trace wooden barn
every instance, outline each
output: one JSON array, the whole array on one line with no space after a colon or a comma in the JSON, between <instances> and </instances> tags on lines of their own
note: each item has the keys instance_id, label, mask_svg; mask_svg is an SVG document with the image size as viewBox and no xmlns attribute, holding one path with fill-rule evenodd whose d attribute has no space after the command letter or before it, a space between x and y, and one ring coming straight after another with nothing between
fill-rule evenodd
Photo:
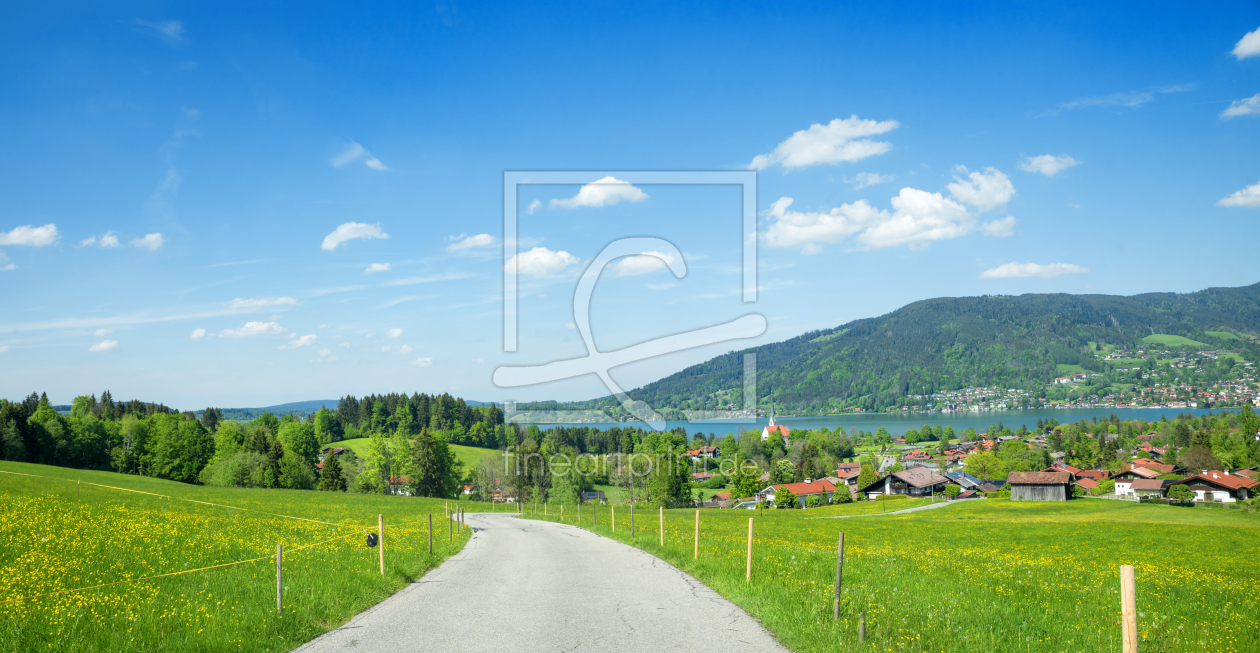
<instances>
[{"instance_id":1,"label":"wooden barn","mask_svg":"<svg viewBox=\"0 0 1260 653\"><path fill-rule=\"evenodd\" d=\"M1011 500L1016 501L1066 501L1072 497L1072 475L1067 472L1010 472L1008 482L1011 488Z\"/></svg>"}]
</instances>

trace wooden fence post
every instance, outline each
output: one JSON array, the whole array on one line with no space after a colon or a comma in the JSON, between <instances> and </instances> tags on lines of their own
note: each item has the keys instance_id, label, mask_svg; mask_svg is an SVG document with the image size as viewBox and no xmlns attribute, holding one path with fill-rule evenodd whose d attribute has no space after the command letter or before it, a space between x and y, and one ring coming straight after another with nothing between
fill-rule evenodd
<instances>
[{"instance_id":1,"label":"wooden fence post","mask_svg":"<svg viewBox=\"0 0 1260 653\"><path fill-rule=\"evenodd\" d=\"M1138 649L1136 614L1135 574L1133 565L1121 565L1121 575L1122 634L1122 653L1137 653Z\"/></svg>"},{"instance_id":2,"label":"wooden fence post","mask_svg":"<svg viewBox=\"0 0 1260 653\"><path fill-rule=\"evenodd\" d=\"M635 532L634 511L634 505L632 501L630 508L630 529L631 539L633 540Z\"/></svg>"},{"instance_id":3,"label":"wooden fence post","mask_svg":"<svg viewBox=\"0 0 1260 653\"><path fill-rule=\"evenodd\" d=\"M453 542L453 536L454 526L453 517L448 513L448 544Z\"/></svg>"},{"instance_id":4,"label":"wooden fence post","mask_svg":"<svg viewBox=\"0 0 1260 653\"><path fill-rule=\"evenodd\" d=\"M610 512L611 532L615 532L615 506L610 506Z\"/></svg>"},{"instance_id":5,"label":"wooden fence post","mask_svg":"<svg viewBox=\"0 0 1260 653\"><path fill-rule=\"evenodd\" d=\"M660 541L660 545L663 547L665 543L665 532L663 516L663 505L659 509L659 519Z\"/></svg>"},{"instance_id":6,"label":"wooden fence post","mask_svg":"<svg viewBox=\"0 0 1260 653\"><path fill-rule=\"evenodd\" d=\"M277 610L279 614L283 612L283 582L282 559L283 549L281 544L277 544L276 569Z\"/></svg>"},{"instance_id":7,"label":"wooden fence post","mask_svg":"<svg viewBox=\"0 0 1260 653\"><path fill-rule=\"evenodd\" d=\"M430 512L428 515L428 527L427 531L428 537L428 550L429 554L433 554L433 536L432 515Z\"/></svg>"},{"instance_id":8,"label":"wooden fence post","mask_svg":"<svg viewBox=\"0 0 1260 653\"><path fill-rule=\"evenodd\" d=\"M695 518L694 552L693 559L698 559L700 527L700 511L696 509Z\"/></svg>"},{"instance_id":9,"label":"wooden fence post","mask_svg":"<svg viewBox=\"0 0 1260 653\"><path fill-rule=\"evenodd\" d=\"M560 522L563 523L564 519L564 506L565 505L561 504L560 517Z\"/></svg>"},{"instance_id":10,"label":"wooden fence post","mask_svg":"<svg viewBox=\"0 0 1260 653\"><path fill-rule=\"evenodd\" d=\"M380 566L380 571L383 576L385 572L385 556L383 518L383 514L378 514L378 539Z\"/></svg>"},{"instance_id":11,"label":"wooden fence post","mask_svg":"<svg viewBox=\"0 0 1260 653\"><path fill-rule=\"evenodd\" d=\"M835 584L835 593L833 615L833 620L838 619L840 608L840 603L842 588L843 562L844 558L844 532L840 530L838 538L838 557Z\"/></svg>"},{"instance_id":12,"label":"wooden fence post","mask_svg":"<svg viewBox=\"0 0 1260 653\"><path fill-rule=\"evenodd\" d=\"M865 633L865 613L863 612L859 614L858 635L858 640L859 644L864 643Z\"/></svg>"},{"instance_id":13,"label":"wooden fence post","mask_svg":"<svg viewBox=\"0 0 1260 653\"><path fill-rule=\"evenodd\" d=\"M746 571L746 582L751 582L752 551L753 543L753 518L750 517L748 525L747 548Z\"/></svg>"}]
</instances>

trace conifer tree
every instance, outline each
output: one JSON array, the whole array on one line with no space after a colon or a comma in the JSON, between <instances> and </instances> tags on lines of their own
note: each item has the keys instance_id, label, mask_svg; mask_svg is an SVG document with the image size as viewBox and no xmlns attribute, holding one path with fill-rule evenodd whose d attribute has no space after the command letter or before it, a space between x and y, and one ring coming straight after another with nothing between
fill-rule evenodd
<instances>
[{"instance_id":1,"label":"conifer tree","mask_svg":"<svg viewBox=\"0 0 1260 653\"><path fill-rule=\"evenodd\" d=\"M341 465L337 456L330 453L324 460L317 489L324 491L341 491L343 492L347 490L347 483Z\"/></svg>"}]
</instances>

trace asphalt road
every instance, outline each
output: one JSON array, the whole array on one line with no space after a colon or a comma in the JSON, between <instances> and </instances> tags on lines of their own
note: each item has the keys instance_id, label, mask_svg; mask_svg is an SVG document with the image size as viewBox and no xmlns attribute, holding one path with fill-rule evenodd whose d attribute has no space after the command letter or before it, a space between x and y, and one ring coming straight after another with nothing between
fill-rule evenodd
<instances>
[{"instance_id":1,"label":"asphalt road","mask_svg":"<svg viewBox=\"0 0 1260 653\"><path fill-rule=\"evenodd\" d=\"M739 608L688 575L649 554L572 526L527 520L504 514L471 514L466 517L475 534L462 551L413 584L336 629L297 649L301 653L355 652L422 652L483 651L498 653L514 651L603 652L720 651L724 653L786 651L761 625Z\"/></svg>"}]
</instances>

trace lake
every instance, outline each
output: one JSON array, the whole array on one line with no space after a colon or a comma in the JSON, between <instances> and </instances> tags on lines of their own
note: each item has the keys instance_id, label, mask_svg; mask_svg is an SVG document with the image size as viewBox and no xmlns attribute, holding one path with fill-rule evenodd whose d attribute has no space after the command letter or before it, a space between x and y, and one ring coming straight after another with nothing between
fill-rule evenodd
<instances>
[{"instance_id":1,"label":"lake","mask_svg":"<svg viewBox=\"0 0 1260 653\"><path fill-rule=\"evenodd\" d=\"M779 417L775 421L792 429L815 429L843 427L847 433L856 430L875 432L881 426L891 433L899 435L910 429L919 429L925 423L933 427L949 425L958 433L971 427L982 433L991 425L1001 421L1006 426L1016 430L1022 424L1033 430L1038 419L1047 420L1053 418L1063 424L1096 417L1101 421L1114 413L1122 420L1135 420L1158 421L1162 416L1172 420L1176 415L1186 413L1197 415L1235 411L1240 409L1181 409L1137 408L1091 409L1052 409L998 410L979 412L963 411L944 413L872 414L858 414L827 416ZM749 429L759 430L769 422L767 418L755 420L668 421L667 430L683 425L691 435L697 432L713 433L721 437L728 433L737 435ZM618 427L645 426L639 423L610 423L536 424L543 430L558 426L575 427L582 426L603 429Z\"/></svg>"}]
</instances>

